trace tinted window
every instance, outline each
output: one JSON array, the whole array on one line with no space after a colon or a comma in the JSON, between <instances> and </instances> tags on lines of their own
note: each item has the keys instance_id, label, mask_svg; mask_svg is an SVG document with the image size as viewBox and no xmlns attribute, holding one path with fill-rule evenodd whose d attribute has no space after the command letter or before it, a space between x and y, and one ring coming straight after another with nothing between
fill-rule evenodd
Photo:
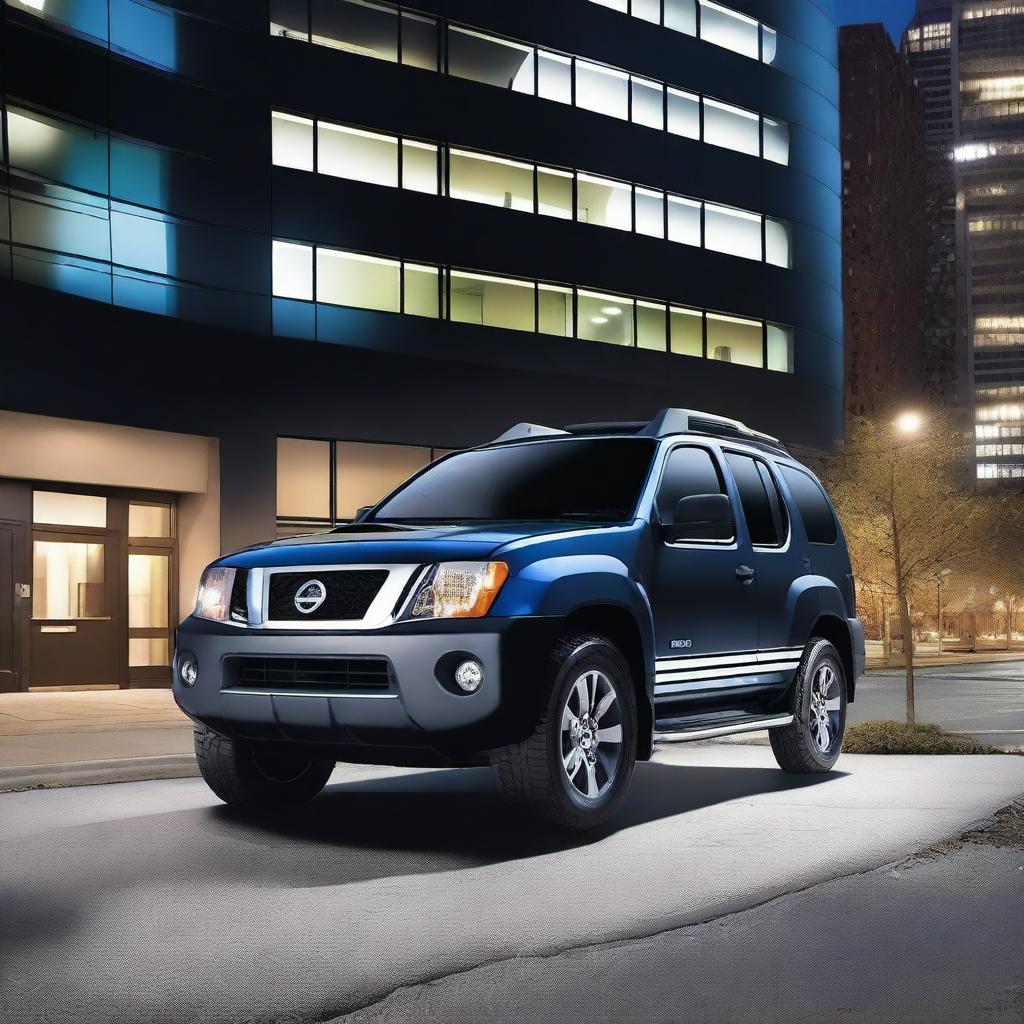
<instances>
[{"instance_id":1,"label":"tinted window","mask_svg":"<svg viewBox=\"0 0 1024 1024\"><path fill-rule=\"evenodd\" d=\"M777 515L760 470L759 461L747 456L736 454L727 454L726 459L736 481L752 544L762 546L778 546L782 540Z\"/></svg>"},{"instance_id":2,"label":"tinted window","mask_svg":"<svg viewBox=\"0 0 1024 1024\"><path fill-rule=\"evenodd\" d=\"M838 528L830 505L823 491L814 479L807 474L797 470L782 467L782 473L795 501L804 525L808 540L812 543L827 544L835 544L838 538Z\"/></svg>"},{"instance_id":3,"label":"tinted window","mask_svg":"<svg viewBox=\"0 0 1024 1024\"><path fill-rule=\"evenodd\" d=\"M616 523L632 517L656 447L653 438L591 438L526 443L459 453L432 466L382 503L372 517L377 520L446 522L528 520L575 520Z\"/></svg>"},{"instance_id":4,"label":"tinted window","mask_svg":"<svg viewBox=\"0 0 1024 1024\"><path fill-rule=\"evenodd\" d=\"M672 451L666 463L658 500L658 509L662 523L672 522L677 502L683 498L697 495L725 493L717 468L709 452L703 448L681 447Z\"/></svg>"}]
</instances>

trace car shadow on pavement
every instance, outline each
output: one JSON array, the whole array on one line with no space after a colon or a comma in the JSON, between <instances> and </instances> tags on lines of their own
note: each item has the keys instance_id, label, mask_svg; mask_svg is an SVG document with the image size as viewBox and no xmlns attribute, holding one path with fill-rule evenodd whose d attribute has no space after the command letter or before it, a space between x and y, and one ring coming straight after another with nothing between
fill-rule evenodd
<instances>
[{"instance_id":1,"label":"car shadow on pavement","mask_svg":"<svg viewBox=\"0 0 1024 1024\"><path fill-rule=\"evenodd\" d=\"M282 816L252 818L220 805L207 812L215 821L299 842L331 847L336 851L375 851L375 857L358 856L352 881L395 874L410 874L485 865L543 855L595 843L621 830L691 812L717 804L767 793L817 786L843 776L841 772L815 776L791 776L774 769L715 766L679 766L652 762L638 765L627 799L607 825L583 836L541 826L502 799L490 769L443 770L331 785L313 803Z\"/></svg>"}]
</instances>

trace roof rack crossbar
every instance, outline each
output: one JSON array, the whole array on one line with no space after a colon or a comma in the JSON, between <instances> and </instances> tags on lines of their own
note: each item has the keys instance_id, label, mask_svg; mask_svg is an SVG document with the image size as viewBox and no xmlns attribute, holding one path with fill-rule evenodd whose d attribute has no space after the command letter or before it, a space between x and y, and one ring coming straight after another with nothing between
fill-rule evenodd
<instances>
[{"instance_id":1,"label":"roof rack crossbar","mask_svg":"<svg viewBox=\"0 0 1024 1024\"><path fill-rule=\"evenodd\" d=\"M547 436L569 436L567 431L542 425L523 422L516 425L489 443L494 444Z\"/></svg>"},{"instance_id":2,"label":"roof rack crossbar","mask_svg":"<svg viewBox=\"0 0 1024 1024\"><path fill-rule=\"evenodd\" d=\"M753 429L740 421L715 414L689 409L665 409L660 412L642 432L646 436L661 438L687 432L700 432L714 435L737 436L746 436L780 448L784 447L779 439L765 433Z\"/></svg>"}]
</instances>

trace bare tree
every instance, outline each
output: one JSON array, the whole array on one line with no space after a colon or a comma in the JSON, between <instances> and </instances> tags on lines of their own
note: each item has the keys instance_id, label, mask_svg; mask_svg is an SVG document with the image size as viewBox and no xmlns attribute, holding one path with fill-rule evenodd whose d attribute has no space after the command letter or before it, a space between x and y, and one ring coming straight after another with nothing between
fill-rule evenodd
<instances>
[{"instance_id":1,"label":"bare tree","mask_svg":"<svg viewBox=\"0 0 1024 1024\"><path fill-rule=\"evenodd\" d=\"M967 474L970 438L937 416L913 431L901 431L896 424L878 424L863 420L855 422L837 455L827 460L822 475L843 522L857 578L895 599L902 626L906 684L906 716L909 723L915 722L913 604L921 595L932 592L937 574L944 569L974 569L991 562L999 530L999 499L982 497L969 485Z\"/></svg>"}]
</instances>

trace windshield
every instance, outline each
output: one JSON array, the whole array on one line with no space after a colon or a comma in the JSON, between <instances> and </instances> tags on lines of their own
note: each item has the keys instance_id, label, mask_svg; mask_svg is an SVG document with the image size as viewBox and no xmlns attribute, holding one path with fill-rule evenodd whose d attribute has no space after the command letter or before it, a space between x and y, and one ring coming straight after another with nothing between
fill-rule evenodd
<instances>
[{"instance_id":1,"label":"windshield","mask_svg":"<svg viewBox=\"0 0 1024 1024\"><path fill-rule=\"evenodd\" d=\"M534 442L463 452L440 461L385 499L370 517L370 521L431 522L576 520L601 523L622 522L632 517L656 447L652 438L604 437Z\"/></svg>"}]
</instances>

